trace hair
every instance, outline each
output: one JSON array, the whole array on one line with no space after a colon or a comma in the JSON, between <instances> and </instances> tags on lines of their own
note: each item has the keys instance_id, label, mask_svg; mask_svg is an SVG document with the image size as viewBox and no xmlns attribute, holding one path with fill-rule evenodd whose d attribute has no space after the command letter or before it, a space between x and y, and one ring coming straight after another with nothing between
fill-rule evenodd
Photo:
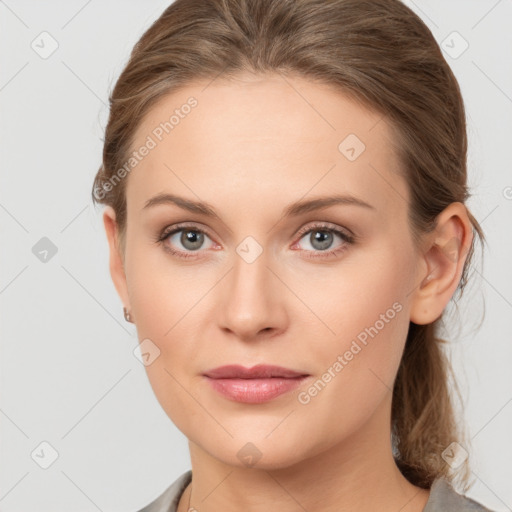
<instances>
[{"instance_id":1,"label":"hair","mask_svg":"<svg viewBox=\"0 0 512 512\"><path fill-rule=\"evenodd\" d=\"M102 163L94 180L92 202L109 205L114 209L122 254L126 229L126 179L114 184L115 173L129 160L136 131L152 106L167 94L201 79L213 80L221 74L232 78L243 72L290 74L332 86L359 103L382 115L392 128L394 145L410 192L409 223L415 244L435 228L437 216L452 202L465 203L470 196L467 185L467 142L465 110L459 85L430 30L414 12L398 0L175 0L144 33L135 46L109 97L110 113L105 132ZM470 472L467 459L455 472L443 459L442 453L454 440L466 447L464 427L457 424L454 404L450 395L452 370L445 351L446 341L437 335L443 316L428 325L410 324L403 354L394 384L391 417L393 450L398 468L412 484L429 489L436 478L443 477L452 482L458 477L465 485ZM471 243L457 289L461 294L466 285L474 248L475 236ZM473 230L484 243L484 233L473 215L467 210Z\"/></svg>"}]
</instances>

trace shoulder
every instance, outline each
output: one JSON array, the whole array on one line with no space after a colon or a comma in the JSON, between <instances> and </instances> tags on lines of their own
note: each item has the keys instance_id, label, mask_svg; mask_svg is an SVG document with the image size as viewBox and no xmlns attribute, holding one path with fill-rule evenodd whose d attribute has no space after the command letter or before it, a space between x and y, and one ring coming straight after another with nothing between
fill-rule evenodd
<instances>
[{"instance_id":1,"label":"shoulder","mask_svg":"<svg viewBox=\"0 0 512 512\"><path fill-rule=\"evenodd\" d=\"M457 493L447 480L438 477L432 484L429 498L423 512L443 512L448 510L452 512L493 512L478 502L461 494Z\"/></svg>"},{"instance_id":2,"label":"shoulder","mask_svg":"<svg viewBox=\"0 0 512 512\"><path fill-rule=\"evenodd\" d=\"M150 503L137 512L176 512L178 502L183 492L192 479L192 471L188 470L180 476L156 498Z\"/></svg>"},{"instance_id":3,"label":"shoulder","mask_svg":"<svg viewBox=\"0 0 512 512\"><path fill-rule=\"evenodd\" d=\"M431 487L429 498L423 512L445 512L448 510L451 512L494 512L473 499L467 497L456 492L447 480L440 478L435 480ZM176 512L177 505L183 492L192 479L192 471L188 470L180 476L156 498L137 512Z\"/></svg>"}]
</instances>

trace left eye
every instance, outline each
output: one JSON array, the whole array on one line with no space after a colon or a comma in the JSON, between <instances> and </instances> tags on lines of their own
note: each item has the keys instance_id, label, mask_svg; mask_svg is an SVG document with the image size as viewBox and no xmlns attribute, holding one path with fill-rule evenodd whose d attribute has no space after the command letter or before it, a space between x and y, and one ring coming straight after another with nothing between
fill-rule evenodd
<instances>
[{"instance_id":1,"label":"left eye","mask_svg":"<svg viewBox=\"0 0 512 512\"><path fill-rule=\"evenodd\" d=\"M335 250L338 248L332 249L333 240L336 236L344 242L348 243L351 241L349 236L342 232L331 228L314 228L307 231L300 240L306 240L312 248L307 247L303 250L310 251L321 251Z\"/></svg>"}]
</instances>

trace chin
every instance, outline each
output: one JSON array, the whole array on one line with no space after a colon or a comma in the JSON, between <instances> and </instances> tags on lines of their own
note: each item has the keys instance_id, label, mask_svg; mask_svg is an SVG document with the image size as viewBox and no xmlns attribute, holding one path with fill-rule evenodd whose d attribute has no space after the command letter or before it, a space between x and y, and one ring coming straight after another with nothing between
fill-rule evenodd
<instances>
[{"instance_id":1,"label":"chin","mask_svg":"<svg viewBox=\"0 0 512 512\"><path fill-rule=\"evenodd\" d=\"M260 440L256 435L252 442L250 436L241 436L242 439L236 438L227 443L216 443L213 446L203 445L203 449L206 449L212 456L228 465L240 468L270 470L284 469L294 465L309 457L306 453L297 450L297 446L300 446L302 440L292 438L287 435L289 443L283 443L283 439L276 436L275 441L265 440ZM211 443L211 439L207 440Z\"/></svg>"}]
</instances>

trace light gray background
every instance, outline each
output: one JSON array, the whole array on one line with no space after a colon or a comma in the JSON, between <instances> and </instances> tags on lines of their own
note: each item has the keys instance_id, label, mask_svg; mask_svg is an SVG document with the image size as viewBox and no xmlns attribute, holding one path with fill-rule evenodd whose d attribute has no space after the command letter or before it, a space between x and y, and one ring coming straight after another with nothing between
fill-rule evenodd
<instances>
[{"instance_id":1,"label":"light gray background","mask_svg":"<svg viewBox=\"0 0 512 512\"><path fill-rule=\"evenodd\" d=\"M170 2L166 0L82 0L54 1L0 0L0 219L2 232L0 275L1 324L0 511L136 511L160 494L173 480L190 467L186 438L169 420L154 397L144 369L132 352L137 345L135 326L124 321L121 304L109 276L107 245L99 209L95 211L90 200L91 183L100 163L103 131L107 118L108 94L139 37ZM498 511L512 510L512 441L512 375L510 368L512 351L510 319L512 315L512 251L510 222L512 218L512 0L416 0L407 2L429 26L439 43L453 54L445 54L461 85L468 113L470 183L474 194L468 205L485 230L491 251L486 250L483 267L476 253L474 279L458 309L449 307L455 325L447 335L453 338L452 359L465 398L466 420L472 440L470 455L475 483L468 495ZM30 46L46 30L60 46L45 60ZM44 264L33 252L34 246L45 236L56 246L58 252ZM58 459L46 470L39 466L51 453L44 440L58 452ZM457 31L470 47L455 59L464 42L452 31Z\"/></svg>"}]
</instances>

